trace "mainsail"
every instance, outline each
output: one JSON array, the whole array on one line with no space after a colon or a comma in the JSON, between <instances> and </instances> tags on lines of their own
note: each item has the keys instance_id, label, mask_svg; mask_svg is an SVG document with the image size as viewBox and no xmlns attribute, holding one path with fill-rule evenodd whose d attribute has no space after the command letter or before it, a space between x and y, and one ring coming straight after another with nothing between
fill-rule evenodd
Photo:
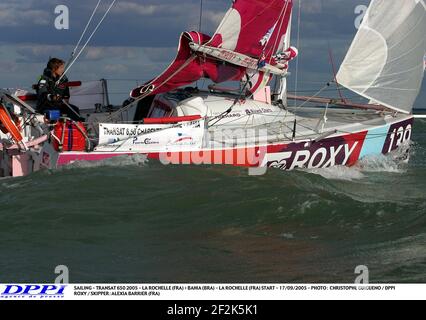
<instances>
[{"instance_id":1,"label":"mainsail","mask_svg":"<svg viewBox=\"0 0 426 320\"><path fill-rule=\"evenodd\" d=\"M424 72L424 58L426 51L426 6L424 0L372 0L357 34L345 58L337 75L337 82L349 89L374 102L403 113L410 113L420 90Z\"/></svg>"},{"instance_id":2,"label":"mainsail","mask_svg":"<svg viewBox=\"0 0 426 320\"><path fill-rule=\"evenodd\" d=\"M228 81L240 81L248 73L261 73L260 82L265 83L265 73L268 81L271 74L286 74L287 63L295 56L285 52L284 44L291 15L293 0L235 0L219 26L213 37L196 32L184 32L181 37L177 56L170 66L158 77L131 92L133 98L170 91L178 87L190 84L203 77L208 78L217 83Z\"/></svg>"}]
</instances>

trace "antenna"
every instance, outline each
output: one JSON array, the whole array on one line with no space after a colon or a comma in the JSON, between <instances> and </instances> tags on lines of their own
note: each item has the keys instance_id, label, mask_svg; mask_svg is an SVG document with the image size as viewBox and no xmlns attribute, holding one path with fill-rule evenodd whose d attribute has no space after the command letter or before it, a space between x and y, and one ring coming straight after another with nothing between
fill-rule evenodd
<instances>
[{"instance_id":1,"label":"antenna","mask_svg":"<svg viewBox=\"0 0 426 320\"><path fill-rule=\"evenodd\" d=\"M297 48L301 49L300 48L300 34L301 24L302 4L301 6L302 0L299 0L298 12L297 25ZM296 67L295 84L295 88L294 92L296 97L298 93L299 67L300 56L296 56ZM297 122L297 101L295 101L294 106L295 108L294 113L294 117L293 134L292 133L293 142L296 138Z\"/></svg>"},{"instance_id":2,"label":"antenna","mask_svg":"<svg viewBox=\"0 0 426 320\"><path fill-rule=\"evenodd\" d=\"M203 0L200 0L200 9L199 22L199 26L198 30L201 34L202 25L203 5ZM198 79L196 82L196 87L198 90Z\"/></svg>"},{"instance_id":3,"label":"antenna","mask_svg":"<svg viewBox=\"0 0 426 320\"><path fill-rule=\"evenodd\" d=\"M203 31L202 30L202 26L203 10L203 0L200 0L200 15L199 19L200 17L199 22L199 32Z\"/></svg>"}]
</instances>

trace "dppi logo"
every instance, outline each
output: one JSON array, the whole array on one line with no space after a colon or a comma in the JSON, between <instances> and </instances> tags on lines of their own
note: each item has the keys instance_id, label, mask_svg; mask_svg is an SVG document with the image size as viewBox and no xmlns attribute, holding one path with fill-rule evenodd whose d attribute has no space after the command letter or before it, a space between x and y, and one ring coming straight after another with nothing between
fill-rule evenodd
<instances>
[{"instance_id":1,"label":"dppi logo","mask_svg":"<svg viewBox=\"0 0 426 320\"><path fill-rule=\"evenodd\" d=\"M2 291L0 297L3 298L16 298L37 297L55 297L60 298L64 297L64 291L67 285L6 285L5 291Z\"/></svg>"}]
</instances>

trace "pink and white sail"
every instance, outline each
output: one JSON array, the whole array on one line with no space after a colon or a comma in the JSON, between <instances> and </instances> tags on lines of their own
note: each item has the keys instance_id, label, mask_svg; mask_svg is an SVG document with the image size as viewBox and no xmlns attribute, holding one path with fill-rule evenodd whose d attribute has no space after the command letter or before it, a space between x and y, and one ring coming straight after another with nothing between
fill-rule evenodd
<instances>
[{"instance_id":1,"label":"pink and white sail","mask_svg":"<svg viewBox=\"0 0 426 320\"><path fill-rule=\"evenodd\" d=\"M177 56L170 66L158 77L131 92L131 96L135 98L152 94L156 94L169 91L182 86L190 84L201 78L208 78L217 83L228 81L239 81L248 74L257 78L252 90L267 83L273 74L282 75L287 72L288 62L297 55L297 49L285 47L285 40L288 35L293 4L293 0L236 0L219 26L213 37L196 32L186 32L181 35Z\"/></svg>"}]
</instances>

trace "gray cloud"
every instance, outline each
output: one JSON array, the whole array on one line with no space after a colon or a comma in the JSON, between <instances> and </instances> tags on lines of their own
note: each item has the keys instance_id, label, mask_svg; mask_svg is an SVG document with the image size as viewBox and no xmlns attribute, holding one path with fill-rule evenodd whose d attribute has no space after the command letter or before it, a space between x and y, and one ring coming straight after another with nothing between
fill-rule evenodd
<instances>
[{"instance_id":1,"label":"gray cloud","mask_svg":"<svg viewBox=\"0 0 426 320\"><path fill-rule=\"evenodd\" d=\"M49 1L42 0L40 1L26 0L16 0L14 1L7 1L0 4L0 27L34 26L44 26L48 25L51 21L52 17L46 9L45 4L46 6Z\"/></svg>"},{"instance_id":2,"label":"gray cloud","mask_svg":"<svg viewBox=\"0 0 426 320\"><path fill-rule=\"evenodd\" d=\"M119 0L94 39L95 45L110 46L138 46L161 47L175 45L180 33L187 30L198 29L199 19L199 0L183 0L179 1L161 0ZM3 31L0 35L0 41L11 43L18 43L35 41L40 44L75 44L98 0L67 0L3 0L7 2L0 5L0 16L5 18L0 20ZM303 38L347 36L354 32L353 23L355 18L354 9L356 5L368 3L368 0L303 0L302 5L302 34ZM231 4L232 0L204 0L203 21L203 32L212 33ZM55 18L54 9L59 4L67 5L70 10L70 31L59 31L54 28L54 22ZM99 20L111 1L105 0L94 20ZM297 11L298 5L297 0L295 6Z\"/></svg>"}]
</instances>

